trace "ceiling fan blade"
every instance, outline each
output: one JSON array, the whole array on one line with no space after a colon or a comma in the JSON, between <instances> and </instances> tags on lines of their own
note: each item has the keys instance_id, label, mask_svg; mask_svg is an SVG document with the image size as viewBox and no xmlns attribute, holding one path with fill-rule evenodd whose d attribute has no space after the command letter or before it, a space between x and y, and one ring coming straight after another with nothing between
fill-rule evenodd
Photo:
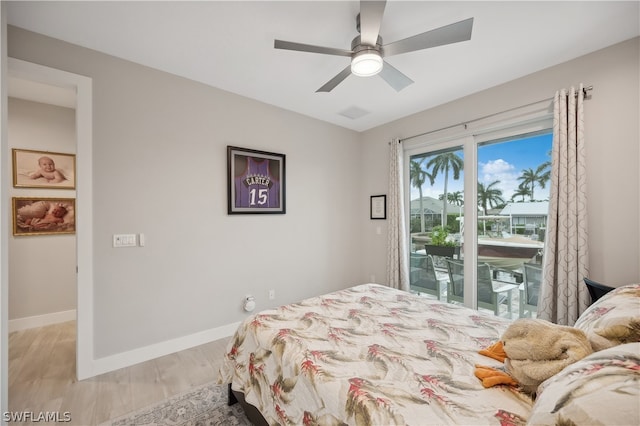
<instances>
[{"instance_id":1,"label":"ceiling fan blade","mask_svg":"<svg viewBox=\"0 0 640 426\"><path fill-rule=\"evenodd\" d=\"M332 55L344 56L351 57L352 53L350 50L339 49L335 48L318 46L299 43L280 40L275 39L274 42L274 48L279 49L299 51Z\"/></svg>"},{"instance_id":2,"label":"ceiling fan blade","mask_svg":"<svg viewBox=\"0 0 640 426\"><path fill-rule=\"evenodd\" d=\"M474 17L465 20L445 26L401 40L383 46L384 56L389 56L454 43L469 40L471 36Z\"/></svg>"},{"instance_id":3,"label":"ceiling fan blade","mask_svg":"<svg viewBox=\"0 0 640 426\"><path fill-rule=\"evenodd\" d=\"M391 65L388 62L384 61L384 65L382 69L379 74L388 84L398 92L415 82Z\"/></svg>"},{"instance_id":4,"label":"ceiling fan blade","mask_svg":"<svg viewBox=\"0 0 640 426\"><path fill-rule=\"evenodd\" d=\"M316 91L316 93L321 92L329 92L335 88L339 84L348 77L351 73L351 66L349 65L334 77Z\"/></svg>"},{"instance_id":5,"label":"ceiling fan blade","mask_svg":"<svg viewBox=\"0 0 640 426\"><path fill-rule=\"evenodd\" d=\"M386 1L360 1L360 22L361 44L375 47L376 45L382 20L386 3Z\"/></svg>"}]
</instances>

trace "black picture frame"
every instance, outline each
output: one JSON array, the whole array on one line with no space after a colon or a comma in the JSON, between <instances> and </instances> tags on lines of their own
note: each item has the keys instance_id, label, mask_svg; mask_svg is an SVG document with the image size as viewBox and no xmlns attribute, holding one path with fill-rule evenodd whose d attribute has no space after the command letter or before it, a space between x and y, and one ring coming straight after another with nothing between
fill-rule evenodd
<instances>
[{"instance_id":1,"label":"black picture frame","mask_svg":"<svg viewBox=\"0 0 640 426\"><path fill-rule=\"evenodd\" d=\"M228 214L286 214L286 156L282 154L232 146L227 146L227 158Z\"/></svg>"},{"instance_id":2,"label":"black picture frame","mask_svg":"<svg viewBox=\"0 0 640 426\"><path fill-rule=\"evenodd\" d=\"M370 197L370 219L375 220L386 220L386 195L375 195Z\"/></svg>"}]
</instances>

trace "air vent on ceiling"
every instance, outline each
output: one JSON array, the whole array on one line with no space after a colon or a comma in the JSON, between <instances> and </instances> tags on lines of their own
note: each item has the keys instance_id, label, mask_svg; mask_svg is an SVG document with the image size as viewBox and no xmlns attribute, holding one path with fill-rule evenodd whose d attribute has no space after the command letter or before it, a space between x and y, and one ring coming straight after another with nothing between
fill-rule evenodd
<instances>
[{"instance_id":1,"label":"air vent on ceiling","mask_svg":"<svg viewBox=\"0 0 640 426\"><path fill-rule=\"evenodd\" d=\"M357 119L362 117L370 113L370 111L368 111L356 106L352 106L341 112L338 114L351 119Z\"/></svg>"}]
</instances>

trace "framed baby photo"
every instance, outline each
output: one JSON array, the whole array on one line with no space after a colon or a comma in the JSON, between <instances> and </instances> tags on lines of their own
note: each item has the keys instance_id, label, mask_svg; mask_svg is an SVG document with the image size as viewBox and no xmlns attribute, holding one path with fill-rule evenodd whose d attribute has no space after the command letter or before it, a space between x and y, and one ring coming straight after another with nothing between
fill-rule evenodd
<instances>
[{"instance_id":1,"label":"framed baby photo","mask_svg":"<svg viewBox=\"0 0 640 426\"><path fill-rule=\"evenodd\" d=\"M13 187L29 188L75 189L76 156L72 154L44 151L21 149L12 149L13 157Z\"/></svg>"},{"instance_id":2,"label":"framed baby photo","mask_svg":"<svg viewBox=\"0 0 640 426\"><path fill-rule=\"evenodd\" d=\"M76 212L76 202L74 198L12 197L13 236L26 236L60 234L74 234L76 230L75 220Z\"/></svg>"},{"instance_id":3,"label":"framed baby photo","mask_svg":"<svg viewBox=\"0 0 640 426\"><path fill-rule=\"evenodd\" d=\"M228 185L228 214L282 214L286 213L285 202L285 155L268 152L228 146L227 151Z\"/></svg>"}]
</instances>

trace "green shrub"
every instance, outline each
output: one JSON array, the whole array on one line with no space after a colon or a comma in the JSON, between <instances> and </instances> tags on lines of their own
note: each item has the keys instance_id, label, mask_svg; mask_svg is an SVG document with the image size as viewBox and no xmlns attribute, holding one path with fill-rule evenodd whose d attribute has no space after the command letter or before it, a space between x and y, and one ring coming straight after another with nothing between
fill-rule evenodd
<instances>
[{"instance_id":1,"label":"green shrub","mask_svg":"<svg viewBox=\"0 0 640 426\"><path fill-rule=\"evenodd\" d=\"M456 243L453 241L448 241L447 238L449 234L449 231L441 226L437 226L433 228L431 236L431 244L437 246L456 246Z\"/></svg>"}]
</instances>

